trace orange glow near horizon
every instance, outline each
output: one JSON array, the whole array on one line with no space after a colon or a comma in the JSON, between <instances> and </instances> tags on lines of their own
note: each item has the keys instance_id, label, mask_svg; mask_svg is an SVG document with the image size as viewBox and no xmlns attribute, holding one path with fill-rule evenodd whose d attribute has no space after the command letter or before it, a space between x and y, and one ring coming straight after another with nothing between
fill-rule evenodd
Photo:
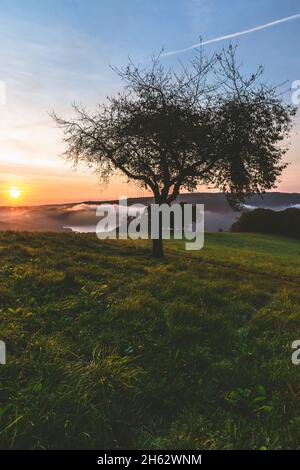
<instances>
[{"instance_id":1,"label":"orange glow near horizon","mask_svg":"<svg viewBox=\"0 0 300 470\"><path fill-rule=\"evenodd\" d=\"M113 177L109 185L105 186L100 185L96 176L90 173L85 175L71 172L67 175L63 171L61 175L29 174L28 176L24 171L23 175L8 181L0 181L0 206L27 206L76 203L86 201L117 200L120 196L135 197L151 196L151 192L146 191L139 188L132 183L127 183L123 178L117 177ZM299 181L298 176L300 169L300 165L295 164L286 170L281 182L273 191L284 192L299 192ZM198 188L198 192L215 192L217 191L202 186Z\"/></svg>"},{"instance_id":2,"label":"orange glow near horizon","mask_svg":"<svg viewBox=\"0 0 300 470\"><path fill-rule=\"evenodd\" d=\"M117 200L120 196L139 197L152 195L149 191L142 190L133 183L128 183L126 177L116 174L112 174L108 185L100 184L96 175L83 165L74 172L69 162L62 158L64 147L61 143L61 133L54 127L50 117L43 118L44 110L36 110L28 117L27 109L31 109L31 104L23 103L16 103L2 107L2 120L0 120L0 175L0 206L29 206L74 203L85 201L98 201ZM300 170L300 120L297 120L291 136L291 144L284 160L291 163L284 172L277 187L273 191L284 192L300 192L299 180ZM211 192L212 190L201 185L198 189L199 192ZM14 187L18 190L9 193Z\"/></svg>"},{"instance_id":3,"label":"orange glow near horizon","mask_svg":"<svg viewBox=\"0 0 300 470\"><path fill-rule=\"evenodd\" d=\"M51 161L50 156L39 158L33 151L32 156L21 153L16 144L15 152L5 147L6 152L0 153L0 165L1 169L0 178L0 206L27 206L76 203L86 201L117 200L120 196L135 197L140 197L152 195L149 191L142 190L133 183L128 183L125 177L118 175L112 175L109 185L100 184L97 177L93 172L83 167L74 172L68 163L55 155ZM290 166L285 170L277 187L272 191L285 192L300 192L299 182L300 162L298 157L300 150L300 140L299 135L294 135L292 145L285 160L291 162ZM199 193L215 191L203 186L198 188ZM2 146L0 141L0 152Z\"/></svg>"},{"instance_id":4,"label":"orange glow near horizon","mask_svg":"<svg viewBox=\"0 0 300 470\"><path fill-rule=\"evenodd\" d=\"M78 203L85 201L115 200L121 196L136 197L148 196L152 194L142 190L133 184L129 184L122 178L118 177L112 178L111 183L106 186L99 184L96 176L91 173L83 175L76 172L71 172L67 175L62 171L62 175L56 174L25 174L16 176L15 174L6 179L0 177L0 206L27 206Z\"/></svg>"}]
</instances>

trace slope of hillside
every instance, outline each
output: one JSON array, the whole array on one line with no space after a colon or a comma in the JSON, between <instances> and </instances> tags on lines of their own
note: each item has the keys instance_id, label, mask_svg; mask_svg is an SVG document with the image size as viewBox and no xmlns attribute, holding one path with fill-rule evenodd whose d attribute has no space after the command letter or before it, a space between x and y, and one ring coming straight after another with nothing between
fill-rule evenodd
<instances>
[{"instance_id":1,"label":"slope of hillside","mask_svg":"<svg viewBox=\"0 0 300 470\"><path fill-rule=\"evenodd\" d=\"M250 234L213 234L206 237L205 248L199 252L185 252L181 242L167 242L167 257L163 262L149 258L149 244L115 241L101 242L91 235L10 233L1 232L0 237L0 337L7 345L7 365L1 365L0 432L0 448L22 448L47 449L60 448L225 449L298 448L300 435L300 368L291 364L291 342L300 338L300 268L299 243L293 240Z\"/></svg>"}]
</instances>

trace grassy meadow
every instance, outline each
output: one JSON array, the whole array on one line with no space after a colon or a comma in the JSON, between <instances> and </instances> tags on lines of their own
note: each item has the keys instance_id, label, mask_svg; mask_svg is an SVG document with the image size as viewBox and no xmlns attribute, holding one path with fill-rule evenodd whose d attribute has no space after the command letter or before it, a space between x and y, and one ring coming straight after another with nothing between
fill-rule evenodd
<instances>
[{"instance_id":1,"label":"grassy meadow","mask_svg":"<svg viewBox=\"0 0 300 470\"><path fill-rule=\"evenodd\" d=\"M0 449L119 449L297 449L300 445L300 368L291 364L291 342L300 338L300 241L252 234L206 234L204 250L188 253L180 241L166 241L166 258L162 261L151 259L149 242L100 241L93 235L2 232L0 236L0 338L7 344L7 365L0 365Z\"/></svg>"}]
</instances>

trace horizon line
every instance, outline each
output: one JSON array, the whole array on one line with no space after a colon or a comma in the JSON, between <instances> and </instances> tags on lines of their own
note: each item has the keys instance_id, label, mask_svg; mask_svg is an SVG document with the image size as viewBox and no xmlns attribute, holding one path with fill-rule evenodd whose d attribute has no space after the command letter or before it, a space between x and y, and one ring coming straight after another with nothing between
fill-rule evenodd
<instances>
[{"instance_id":1,"label":"horizon line","mask_svg":"<svg viewBox=\"0 0 300 470\"><path fill-rule=\"evenodd\" d=\"M93 200L89 199L82 200L75 202L55 202L51 203L31 204L17 204L13 205L5 204L0 204L0 209L9 207L10 208L17 208L34 207L53 206L70 205L74 205L94 203L105 203L114 202L118 200L118 196L117 198L97 199ZM273 191L271 190L261 194L260 193L256 193L249 196L250 198L254 196L262 196L269 194L279 194L300 195L300 190L296 192L297 191ZM221 191L197 191L193 192L180 193L179 196L190 195L203 194L201 195L207 194L212 195L221 194L225 195L225 193ZM126 200L136 199L151 198L155 197L150 195L148 196L129 196Z\"/></svg>"}]
</instances>

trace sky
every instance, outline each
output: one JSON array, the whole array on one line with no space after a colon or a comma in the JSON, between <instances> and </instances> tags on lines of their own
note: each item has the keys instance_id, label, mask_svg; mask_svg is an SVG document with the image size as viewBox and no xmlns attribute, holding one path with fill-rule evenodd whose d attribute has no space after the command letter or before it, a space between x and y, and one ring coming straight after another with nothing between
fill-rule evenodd
<instances>
[{"instance_id":1,"label":"sky","mask_svg":"<svg viewBox=\"0 0 300 470\"><path fill-rule=\"evenodd\" d=\"M124 66L130 56L136 63L147 63L148 59L163 48L166 54L162 59L168 66L176 66L179 59L185 63L191 59L193 51L188 49L200 39L209 42L204 48L209 54L229 44L230 38L210 43L212 39L224 37L300 13L299 0L178 0L21 0L0 0L0 205L15 204L46 204L117 198L121 195L142 196L143 192L123 179L114 177L108 186L100 186L95 175L84 168L74 171L62 157L63 150L62 137L49 115L52 110L65 117L71 117L71 104L75 101L92 109L123 86L110 68L110 64ZM273 83L288 82L285 89L295 80L300 80L299 42L300 28L300 17L235 37L245 72L255 70L261 63L265 68L265 78ZM300 117L297 117L291 137L291 146L286 158L291 164L282 177L278 190L286 192L300 192ZM291 94L287 91L284 99L291 100Z\"/></svg>"}]
</instances>

